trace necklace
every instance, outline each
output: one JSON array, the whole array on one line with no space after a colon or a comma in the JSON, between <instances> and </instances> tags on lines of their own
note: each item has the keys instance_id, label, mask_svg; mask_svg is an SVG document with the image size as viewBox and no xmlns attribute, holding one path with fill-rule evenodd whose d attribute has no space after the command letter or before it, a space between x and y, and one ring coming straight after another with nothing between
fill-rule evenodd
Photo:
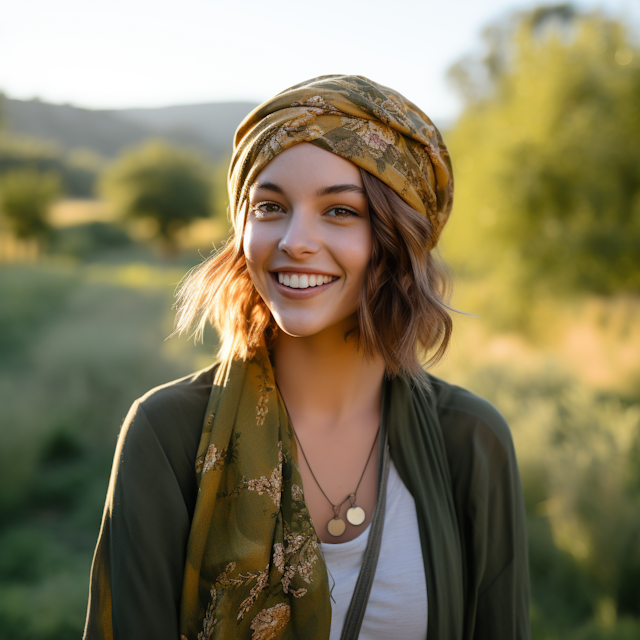
<instances>
[{"instance_id":1,"label":"necklace","mask_svg":"<svg viewBox=\"0 0 640 640\"><path fill-rule=\"evenodd\" d=\"M335 516L328 522L327 527L328 532L334 537L338 537L342 535L346 528L346 524L340 517L340 513L342 506L348 499L350 506L346 513L346 518L349 523L355 526L361 525L366 520L366 514L363 508L356 505L356 495L373 452L379 433L379 428L376 435L364 468L355 491L346 498L338 505L333 504L322 488L311 468L307 458L292 422L291 423L293 432L311 474L319 489L332 507Z\"/></svg>"}]
</instances>

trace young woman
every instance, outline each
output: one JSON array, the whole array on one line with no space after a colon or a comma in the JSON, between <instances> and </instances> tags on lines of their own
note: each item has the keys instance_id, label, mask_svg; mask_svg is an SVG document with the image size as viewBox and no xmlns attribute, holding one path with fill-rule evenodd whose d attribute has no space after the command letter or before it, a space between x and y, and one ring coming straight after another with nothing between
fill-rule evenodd
<instances>
[{"instance_id":1,"label":"young woman","mask_svg":"<svg viewBox=\"0 0 640 640\"><path fill-rule=\"evenodd\" d=\"M520 639L529 637L527 557L522 493L509 428L489 403L423 372L419 358L429 352L442 356L452 331L446 301L447 281L431 253L451 210L453 181L448 153L436 128L422 111L397 93L359 76L324 76L290 88L254 110L237 129L229 182L234 233L225 247L188 275L179 295L178 330L215 324L222 340L219 361L210 368L151 391L133 405L121 432L94 563L85 638L160 639L285 638Z\"/></svg>"}]
</instances>

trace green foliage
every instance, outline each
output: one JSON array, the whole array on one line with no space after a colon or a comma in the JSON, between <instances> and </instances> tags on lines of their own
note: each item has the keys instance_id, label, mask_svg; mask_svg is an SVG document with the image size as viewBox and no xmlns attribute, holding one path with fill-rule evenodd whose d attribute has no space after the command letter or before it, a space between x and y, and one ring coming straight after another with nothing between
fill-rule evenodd
<instances>
[{"instance_id":1,"label":"green foliage","mask_svg":"<svg viewBox=\"0 0 640 640\"><path fill-rule=\"evenodd\" d=\"M0 211L7 220L12 231L18 238L42 238L48 235L50 228L47 219L48 210L53 201L57 198L60 192L60 184L58 176L51 174L44 174L27 169L8 172L0 180Z\"/></svg>"},{"instance_id":2,"label":"green foliage","mask_svg":"<svg viewBox=\"0 0 640 640\"><path fill-rule=\"evenodd\" d=\"M640 405L626 405L614 398L600 397L576 381L551 370L528 371L494 366L467 373L465 384L500 408L512 428L523 482L527 512L533 603L534 638L627 638L640 631L640 599L637 588L640 577L640 477L637 470L640 451Z\"/></svg>"},{"instance_id":3,"label":"green foliage","mask_svg":"<svg viewBox=\"0 0 640 640\"><path fill-rule=\"evenodd\" d=\"M640 147L640 50L620 24L596 13L581 15L565 5L536 10L492 27L485 34L487 50L485 57L465 60L452 69L452 77L462 90L467 106L449 139L457 182L457 203L451 223L449 253L454 261L476 271L492 269L499 263L518 287L605 293L640 290Z\"/></svg>"},{"instance_id":4,"label":"green foliage","mask_svg":"<svg viewBox=\"0 0 640 640\"><path fill-rule=\"evenodd\" d=\"M85 260L101 255L105 251L129 246L132 242L126 231L113 224L101 222L88 223L75 225L57 230L51 248L51 252Z\"/></svg>"},{"instance_id":5,"label":"green foliage","mask_svg":"<svg viewBox=\"0 0 640 640\"><path fill-rule=\"evenodd\" d=\"M131 402L151 388L204 366L201 355L210 361L212 348L197 350L189 342L163 341L172 329L172 293L183 272L137 265L122 267L86 266L79 272L51 263L44 267L0 267L0 298L12 303L0 306L0 396L2 400L2 428L0 432L0 638L63 640L81 637L87 600L90 563L100 523L117 434Z\"/></svg>"},{"instance_id":6,"label":"green foliage","mask_svg":"<svg viewBox=\"0 0 640 640\"><path fill-rule=\"evenodd\" d=\"M219 219L228 219L229 199L227 187L227 176L231 159L230 154L216 164L213 174L213 208L215 217Z\"/></svg>"},{"instance_id":7,"label":"green foliage","mask_svg":"<svg viewBox=\"0 0 640 640\"><path fill-rule=\"evenodd\" d=\"M28 169L42 173L54 173L60 177L63 194L74 197L92 197L97 175L101 168L101 159L93 153L80 149L71 151L67 156L63 156L59 148L52 144L30 138L4 135L0 136L0 175L9 172L16 170Z\"/></svg>"},{"instance_id":8,"label":"green foliage","mask_svg":"<svg viewBox=\"0 0 640 640\"><path fill-rule=\"evenodd\" d=\"M122 216L132 218L144 218L153 220L157 226L157 233L172 248L175 244L175 233L197 217L208 217L212 211L211 168L197 154L158 142L152 142L131 150L122 156L106 171L101 186L104 195Z\"/></svg>"},{"instance_id":9,"label":"green foliage","mask_svg":"<svg viewBox=\"0 0 640 640\"><path fill-rule=\"evenodd\" d=\"M14 358L19 359L30 343L32 336L54 321L65 308L67 298L72 290L78 285L78 276L72 272L41 271L15 267L11 268L5 267L0 270L0 291L3 299L12 303L0 305L0 354L5 365L14 364Z\"/></svg>"}]
</instances>

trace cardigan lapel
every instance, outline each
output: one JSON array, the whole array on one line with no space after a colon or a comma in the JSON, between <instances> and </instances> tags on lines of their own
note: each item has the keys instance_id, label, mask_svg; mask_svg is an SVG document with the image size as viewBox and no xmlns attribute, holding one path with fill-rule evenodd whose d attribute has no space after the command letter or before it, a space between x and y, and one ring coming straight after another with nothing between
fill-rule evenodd
<instances>
[{"instance_id":1,"label":"cardigan lapel","mask_svg":"<svg viewBox=\"0 0 640 640\"><path fill-rule=\"evenodd\" d=\"M398 376L387 383L385 392L389 394L387 423L391 456L401 478L415 500L428 595L428 640L444 639L455 640L462 638L464 618L464 587L462 547L460 542L446 451L436 408L436 399L433 391L426 393L416 388L411 388L406 380Z\"/></svg>"}]
</instances>

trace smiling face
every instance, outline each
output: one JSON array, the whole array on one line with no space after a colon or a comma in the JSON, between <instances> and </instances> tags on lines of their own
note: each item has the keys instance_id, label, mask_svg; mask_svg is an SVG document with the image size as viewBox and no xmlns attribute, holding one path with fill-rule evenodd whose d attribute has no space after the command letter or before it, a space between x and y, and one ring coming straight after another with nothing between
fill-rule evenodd
<instances>
[{"instance_id":1,"label":"smiling face","mask_svg":"<svg viewBox=\"0 0 640 640\"><path fill-rule=\"evenodd\" d=\"M368 205L359 169L349 161L308 143L299 143L280 153L261 172L250 190L248 211L243 240L243 246L251 279L282 331L292 336L308 337L334 327L346 331L354 326L366 269L372 254L372 236Z\"/></svg>"}]
</instances>

